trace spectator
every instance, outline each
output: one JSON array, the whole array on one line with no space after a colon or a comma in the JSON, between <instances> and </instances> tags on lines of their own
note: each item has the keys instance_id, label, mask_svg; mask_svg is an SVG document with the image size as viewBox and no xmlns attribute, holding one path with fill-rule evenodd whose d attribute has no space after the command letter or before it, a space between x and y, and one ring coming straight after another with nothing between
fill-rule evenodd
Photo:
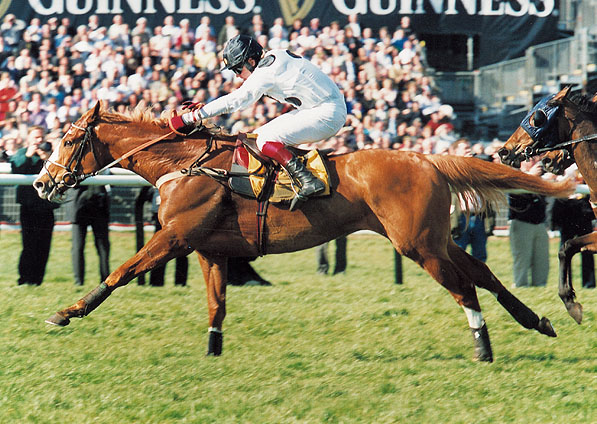
<instances>
[{"instance_id":1,"label":"spectator","mask_svg":"<svg viewBox=\"0 0 597 424\"><path fill-rule=\"evenodd\" d=\"M278 33L282 40L288 40L288 31L285 26L284 24L284 20L282 17L278 17L274 19L273 24L269 30L269 35L270 39L274 37Z\"/></svg>"},{"instance_id":2,"label":"spectator","mask_svg":"<svg viewBox=\"0 0 597 424\"><path fill-rule=\"evenodd\" d=\"M17 201L20 205L20 211L22 250L18 265L19 278L17 284L41 285L45 274L46 265L49 257L54 223L54 211L56 205L40 198L31 185L19 185L17 189ZM10 159L12 174L38 174L42 169L43 161L49 158L53 147L44 140L44 131L42 127L33 126L29 130L26 142L26 146L16 152Z\"/></svg>"},{"instance_id":3,"label":"spectator","mask_svg":"<svg viewBox=\"0 0 597 424\"><path fill-rule=\"evenodd\" d=\"M347 236L342 236L335 239L336 250L335 253L335 266L332 275L341 274L345 273L347 265L347 257L346 253L347 241ZM317 247L316 252L318 265L317 272L320 274L327 275L330 267L328 256L328 247L331 242L327 242Z\"/></svg>"},{"instance_id":4,"label":"spectator","mask_svg":"<svg viewBox=\"0 0 597 424\"><path fill-rule=\"evenodd\" d=\"M549 238L546 223L546 211L547 203L544 196L532 194L509 194L510 241L511 251L513 259L514 287L529 287L529 272L531 276L530 286L546 286L549 270ZM541 162L535 157L528 162L522 162L520 170L535 175L542 175Z\"/></svg>"},{"instance_id":5,"label":"spectator","mask_svg":"<svg viewBox=\"0 0 597 424\"><path fill-rule=\"evenodd\" d=\"M71 255L74 278L74 285L83 286L85 278L85 257L84 253L87 230L90 225L94 235L95 247L98 255L100 282L104 281L109 276L109 252L110 248L109 235L109 194L104 186L80 186L69 191L69 201L67 209L68 218L72 225L72 246Z\"/></svg>"},{"instance_id":6,"label":"spectator","mask_svg":"<svg viewBox=\"0 0 597 424\"><path fill-rule=\"evenodd\" d=\"M195 31L195 40L211 38L215 39L216 33L212 25L211 24L211 20L209 16L205 15L201 17L200 23L197 27Z\"/></svg>"},{"instance_id":7,"label":"spectator","mask_svg":"<svg viewBox=\"0 0 597 424\"><path fill-rule=\"evenodd\" d=\"M218 49L222 49L226 42L238 34L239 30L235 24L235 20L233 16L229 15L225 17L225 23L220 30L218 34L217 43Z\"/></svg>"},{"instance_id":8,"label":"spectator","mask_svg":"<svg viewBox=\"0 0 597 424\"><path fill-rule=\"evenodd\" d=\"M355 38L360 38L361 34L361 28L360 24L358 20L358 14L350 14L348 17L348 22L344 29L346 30L349 29L351 30L352 34Z\"/></svg>"},{"instance_id":9,"label":"spectator","mask_svg":"<svg viewBox=\"0 0 597 424\"><path fill-rule=\"evenodd\" d=\"M151 31L147 28L147 18L141 17L137 19L135 27L131 31L131 37L138 36L140 43L148 43L152 35Z\"/></svg>"},{"instance_id":10,"label":"spectator","mask_svg":"<svg viewBox=\"0 0 597 424\"><path fill-rule=\"evenodd\" d=\"M17 18L14 14L7 14L4 18L3 22L0 26L0 34L4 40L5 44L10 48L13 49L13 53L16 52L17 47L19 42L21 38L22 33L25 28L25 23Z\"/></svg>"}]
</instances>

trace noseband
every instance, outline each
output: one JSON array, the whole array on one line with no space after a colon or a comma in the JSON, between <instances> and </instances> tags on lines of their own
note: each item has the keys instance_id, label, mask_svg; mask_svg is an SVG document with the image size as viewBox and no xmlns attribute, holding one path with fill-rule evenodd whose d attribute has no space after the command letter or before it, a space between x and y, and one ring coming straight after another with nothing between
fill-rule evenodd
<instances>
[{"instance_id":1,"label":"noseband","mask_svg":"<svg viewBox=\"0 0 597 424\"><path fill-rule=\"evenodd\" d=\"M71 157L65 166L50 159L45 161L44 166L49 178L54 186L62 185L68 188L72 188L75 187L87 178L96 174L96 172L85 174L77 174L77 170L81 163L86 145L87 147L88 144L96 162L98 162L96 153L92 142L93 128L90 124L86 128L80 127L73 123L71 127L84 131L84 137L78 141L75 152ZM58 184L56 180L49 171L48 164L50 164L66 170Z\"/></svg>"}]
</instances>

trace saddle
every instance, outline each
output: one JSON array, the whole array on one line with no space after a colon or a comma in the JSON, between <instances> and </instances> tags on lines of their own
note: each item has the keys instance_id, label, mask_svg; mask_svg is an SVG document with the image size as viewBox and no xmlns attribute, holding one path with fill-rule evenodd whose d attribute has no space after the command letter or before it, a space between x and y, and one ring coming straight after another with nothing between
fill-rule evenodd
<instances>
[{"instance_id":1,"label":"saddle","mask_svg":"<svg viewBox=\"0 0 597 424\"><path fill-rule=\"evenodd\" d=\"M261 201L267 200L272 203L291 202L300 188L281 166L262 154L256 146L256 134L239 134L232 160L228 182L230 189L238 194ZM331 188L329 174L327 170L324 157L332 151L309 150L310 151L289 147L293 152L317 178L324 182L326 187L324 191L316 196L325 196L331 194Z\"/></svg>"}]
</instances>

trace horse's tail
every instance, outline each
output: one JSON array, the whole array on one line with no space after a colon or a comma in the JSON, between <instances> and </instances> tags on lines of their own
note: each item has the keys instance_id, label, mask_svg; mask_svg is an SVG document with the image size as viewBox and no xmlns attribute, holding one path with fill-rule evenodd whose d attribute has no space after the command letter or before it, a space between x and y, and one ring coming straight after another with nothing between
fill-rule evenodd
<instances>
[{"instance_id":1,"label":"horse's tail","mask_svg":"<svg viewBox=\"0 0 597 424\"><path fill-rule=\"evenodd\" d=\"M504 201L506 191L523 190L533 193L555 197L567 197L574 193L576 185L573 180L553 181L546 180L503 164L484 161L478 158L440 155L427 155L428 160L433 163L438 170L448 181L453 190L467 201L467 206L477 209L483 209L488 206L495 207L497 203Z\"/></svg>"}]
</instances>

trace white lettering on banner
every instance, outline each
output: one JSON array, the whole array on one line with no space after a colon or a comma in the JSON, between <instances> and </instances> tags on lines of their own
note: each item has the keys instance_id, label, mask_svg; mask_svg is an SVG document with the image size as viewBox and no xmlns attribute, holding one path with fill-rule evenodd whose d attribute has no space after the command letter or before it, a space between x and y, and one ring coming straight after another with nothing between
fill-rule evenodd
<instances>
[{"instance_id":1,"label":"white lettering on banner","mask_svg":"<svg viewBox=\"0 0 597 424\"><path fill-rule=\"evenodd\" d=\"M50 6L46 7L42 4L40 0L29 0L30 5L36 13L41 15L62 14L64 11L64 5L62 0L53 0Z\"/></svg>"},{"instance_id":2,"label":"white lettering on banner","mask_svg":"<svg viewBox=\"0 0 597 424\"><path fill-rule=\"evenodd\" d=\"M432 8L436 14L441 14L443 11L443 0L428 0Z\"/></svg>"},{"instance_id":3,"label":"white lettering on banner","mask_svg":"<svg viewBox=\"0 0 597 424\"><path fill-rule=\"evenodd\" d=\"M428 5L435 14L456 15L460 13L456 7L459 2L466 15L493 16L501 16L505 15L517 17L528 15L540 17L546 17L552 14L555 8L555 0L399 0L398 14L426 14L425 5ZM334 6L338 12L345 15L356 14L365 15L371 13L375 15L386 15L396 12L397 6L397 0L354 0L354 7L349 7L346 0L331 0ZM382 3L388 4L383 8Z\"/></svg>"},{"instance_id":4,"label":"white lettering on banner","mask_svg":"<svg viewBox=\"0 0 597 424\"><path fill-rule=\"evenodd\" d=\"M528 0L513 0L517 2L518 4L519 8L518 10L513 7L512 3L507 3L506 6L506 13L510 16L518 17L523 16L527 14L529 10L529 4Z\"/></svg>"},{"instance_id":5,"label":"white lettering on banner","mask_svg":"<svg viewBox=\"0 0 597 424\"><path fill-rule=\"evenodd\" d=\"M98 0L98 4L95 13L100 14L107 14L111 13L109 8L108 1L109 0ZM120 12L115 12L118 13L122 13Z\"/></svg>"},{"instance_id":6,"label":"white lettering on banner","mask_svg":"<svg viewBox=\"0 0 597 424\"><path fill-rule=\"evenodd\" d=\"M476 14L476 0L461 0L462 5L468 15L472 15ZM453 15L458 14L456 7L456 0L448 0L448 6L445 11L445 15Z\"/></svg>"},{"instance_id":7,"label":"white lettering on banner","mask_svg":"<svg viewBox=\"0 0 597 424\"><path fill-rule=\"evenodd\" d=\"M245 14L253 12L256 7L255 0L244 0L245 6L246 7L242 8L241 8L237 5L235 0L232 0L231 2L229 11L232 13ZM254 13L259 13L256 9Z\"/></svg>"},{"instance_id":8,"label":"white lettering on banner","mask_svg":"<svg viewBox=\"0 0 597 424\"><path fill-rule=\"evenodd\" d=\"M85 1L85 5L83 8L79 8L79 1L77 0L67 0L66 5L66 12L74 15L85 14L89 12L93 6L93 0L87 0Z\"/></svg>"},{"instance_id":9,"label":"white lettering on banner","mask_svg":"<svg viewBox=\"0 0 597 424\"><path fill-rule=\"evenodd\" d=\"M554 10L555 6L555 0L543 0L539 3L542 3L544 7L543 11L539 11L536 6L535 3L530 3L530 14L535 15L539 17L546 17L550 15Z\"/></svg>"},{"instance_id":10,"label":"white lettering on banner","mask_svg":"<svg viewBox=\"0 0 597 424\"><path fill-rule=\"evenodd\" d=\"M555 0L331 0L337 12L344 15L357 14L365 15L370 14L381 16L394 13L404 15L422 15L427 13L449 15L508 16L518 17L529 15L543 18L551 15L555 9ZM99 14L124 14L123 5L134 14L154 14L159 13L198 14L207 13L217 15L232 13L244 15L252 13L259 7L256 0L27 0L30 6L36 14L47 16L48 15L68 13L72 15ZM265 4L270 0L260 0ZM354 4L351 8L347 3Z\"/></svg>"},{"instance_id":11,"label":"white lettering on banner","mask_svg":"<svg viewBox=\"0 0 597 424\"><path fill-rule=\"evenodd\" d=\"M345 15L358 14L364 15L367 14L367 0L356 0L353 8L348 7L345 0L332 0L332 2L335 7L337 11Z\"/></svg>"},{"instance_id":12,"label":"white lettering on banner","mask_svg":"<svg viewBox=\"0 0 597 424\"><path fill-rule=\"evenodd\" d=\"M156 9L156 0L125 0L124 1L132 13L156 14L160 11L170 14L176 13L185 14L199 14L203 13L218 14L232 13L241 14L250 14L256 6L256 0L246 0L240 3L245 7L240 7L236 0L180 0L176 8L177 2L172 0L157 0L157 3L161 4L161 10ZM125 12L122 6L124 0L85 0L83 7L80 7L81 0L50 0L49 5L47 0L28 0L29 4L36 14L47 16L47 15L68 13L74 15L84 15L89 13L102 14L121 14ZM144 10L142 4L146 5ZM193 4L198 5L193 8Z\"/></svg>"},{"instance_id":13,"label":"white lettering on banner","mask_svg":"<svg viewBox=\"0 0 597 424\"><path fill-rule=\"evenodd\" d=\"M494 0L481 0L481 7L479 13L481 15L487 16L504 15L504 2L498 2L499 6L495 9L492 7L496 6Z\"/></svg>"},{"instance_id":14,"label":"white lettering on banner","mask_svg":"<svg viewBox=\"0 0 597 424\"><path fill-rule=\"evenodd\" d=\"M386 15L392 13L396 8L396 0L389 0L388 2L388 6L384 9L381 4L381 0L371 0L370 5L371 11L376 15Z\"/></svg>"}]
</instances>

